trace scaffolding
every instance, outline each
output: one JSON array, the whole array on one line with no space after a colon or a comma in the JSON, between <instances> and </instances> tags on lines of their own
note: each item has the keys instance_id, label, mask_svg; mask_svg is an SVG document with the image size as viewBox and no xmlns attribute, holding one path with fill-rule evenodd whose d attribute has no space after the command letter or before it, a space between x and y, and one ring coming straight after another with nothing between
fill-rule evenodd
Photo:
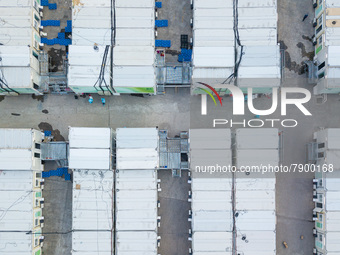
<instances>
[{"instance_id":1,"label":"scaffolding","mask_svg":"<svg viewBox=\"0 0 340 255\"><path fill-rule=\"evenodd\" d=\"M188 132L181 132L180 135L174 138L168 138L168 134L166 130L159 130L159 151L160 165L160 169L166 169L173 170L174 176L180 176L180 171L189 169L188 162Z\"/></svg>"},{"instance_id":2,"label":"scaffolding","mask_svg":"<svg viewBox=\"0 0 340 255\"><path fill-rule=\"evenodd\" d=\"M68 81L67 77L68 73L68 61L66 60L64 60L63 65L63 71L59 72L50 72L48 76L49 77L48 86L48 90L53 94L67 94L71 91L68 86Z\"/></svg>"}]
</instances>

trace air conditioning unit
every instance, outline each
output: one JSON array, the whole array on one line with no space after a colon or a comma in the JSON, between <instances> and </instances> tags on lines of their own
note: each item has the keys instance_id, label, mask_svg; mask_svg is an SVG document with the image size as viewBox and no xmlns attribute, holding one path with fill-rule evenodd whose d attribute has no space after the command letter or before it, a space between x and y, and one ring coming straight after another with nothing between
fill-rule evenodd
<instances>
[{"instance_id":1,"label":"air conditioning unit","mask_svg":"<svg viewBox=\"0 0 340 255\"><path fill-rule=\"evenodd\" d=\"M313 236L316 237L317 237L317 231L314 227L313 229Z\"/></svg>"},{"instance_id":2,"label":"air conditioning unit","mask_svg":"<svg viewBox=\"0 0 340 255\"><path fill-rule=\"evenodd\" d=\"M41 217L40 220L40 226L43 227L44 225L44 217Z\"/></svg>"},{"instance_id":3,"label":"air conditioning unit","mask_svg":"<svg viewBox=\"0 0 340 255\"><path fill-rule=\"evenodd\" d=\"M47 37L47 33L42 31L40 31L40 36L42 36Z\"/></svg>"},{"instance_id":4,"label":"air conditioning unit","mask_svg":"<svg viewBox=\"0 0 340 255\"><path fill-rule=\"evenodd\" d=\"M44 199L43 197L40 201L40 208L44 208Z\"/></svg>"},{"instance_id":5,"label":"air conditioning unit","mask_svg":"<svg viewBox=\"0 0 340 255\"><path fill-rule=\"evenodd\" d=\"M317 19L315 17L313 20L313 27L316 27L317 25Z\"/></svg>"},{"instance_id":6,"label":"air conditioning unit","mask_svg":"<svg viewBox=\"0 0 340 255\"><path fill-rule=\"evenodd\" d=\"M43 191L44 187L44 184L45 180L43 179L41 179L40 182L40 187Z\"/></svg>"},{"instance_id":7,"label":"air conditioning unit","mask_svg":"<svg viewBox=\"0 0 340 255\"><path fill-rule=\"evenodd\" d=\"M316 8L317 6L317 0L313 0L313 8Z\"/></svg>"},{"instance_id":8,"label":"air conditioning unit","mask_svg":"<svg viewBox=\"0 0 340 255\"><path fill-rule=\"evenodd\" d=\"M317 197L317 193L314 189L313 194L313 199L316 199Z\"/></svg>"},{"instance_id":9,"label":"air conditioning unit","mask_svg":"<svg viewBox=\"0 0 340 255\"><path fill-rule=\"evenodd\" d=\"M39 239L39 243L41 247L43 247L44 237L45 236L40 236Z\"/></svg>"},{"instance_id":10,"label":"air conditioning unit","mask_svg":"<svg viewBox=\"0 0 340 255\"><path fill-rule=\"evenodd\" d=\"M191 9L193 9L193 0L191 0Z\"/></svg>"},{"instance_id":11,"label":"air conditioning unit","mask_svg":"<svg viewBox=\"0 0 340 255\"><path fill-rule=\"evenodd\" d=\"M317 43L317 39L315 38L314 37L312 43L313 41L313 45L314 47Z\"/></svg>"}]
</instances>

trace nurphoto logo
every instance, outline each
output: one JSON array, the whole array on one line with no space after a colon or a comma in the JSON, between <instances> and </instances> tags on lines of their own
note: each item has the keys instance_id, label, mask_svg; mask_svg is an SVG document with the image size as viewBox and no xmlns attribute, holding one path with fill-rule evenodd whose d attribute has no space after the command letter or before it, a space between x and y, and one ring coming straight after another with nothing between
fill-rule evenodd
<instances>
[{"instance_id":1,"label":"nurphoto logo","mask_svg":"<svg viewBox=\"0 0 340 255\"><path fill-rule=\"evenodd\" d=\"M301 88L281 88L280 93L278 88L272 88L272 104L270 108L266 110L260 110L255 108L253 102L253 88L247 88L248 97L246 101L244 92L238 87L233 85L224 85L223 88L228 90L231 92L233 101L233 115L238 116L245 115L245 100L250 112L257 116L267 116L273 114L277 109L279 105L279 97L280 95L281 109L281 116L287 116L287 105L294 105L306 116L312 116L312 115L303 104L308 103L311 98L311 93L307 89ZM201 115L207 115L207 96L209 95L217 107L217 103L214 94L220 102L221 107L223 106L221 97L213 87L207 84L198 82L206 88L198 87L206 94L201 94ZM293 119L288 119L282 120L276 119L272 119L264 120L256 119L249 121L253 123L257 122L258 124L254 125L250 124L249 127L263 127L266 122L270 122L274 128L274 122L281 121L282 126L289 127L295 127L299 123ZM233 123L232 119L230 121L223 119L215 119L213 126L220 125L225 125L230 122ZM288 98L288 94L298 94L303 96L300 98ZM246 120L243 121L236 124L245 124L242 126L246 126ZM294 123L290 125L285 125L286 122Z\"/></svg>"}]
</instances>

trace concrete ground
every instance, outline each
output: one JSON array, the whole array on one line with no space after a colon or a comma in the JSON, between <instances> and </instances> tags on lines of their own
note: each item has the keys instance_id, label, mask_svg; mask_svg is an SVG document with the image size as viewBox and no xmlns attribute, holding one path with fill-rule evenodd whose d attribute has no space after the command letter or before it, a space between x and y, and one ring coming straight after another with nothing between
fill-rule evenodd
<instances>
[{"instance_id":1,"label":"concrete ground","mask_svg":"<svg viewBox=\"0 0 340 255\"><path fill-rule=\"evenodd\" d=\"M45 237L43 252L43 254L67 255L71 255L72 239L72 185L72 181L65 181L63 177L59 177L53 176L54 177L45 178L45 187L43 191L43 195L45 202L43 212L45 223L43 230L43 233ZM58 167L55 164L45 163L45 171L54 170Z\"/></svg>"},{"instance_id":2,"label":"concrete ground","mask_svg":"<svg viewBox=\"0 0 340 255\"><path fill-rule=\"evenodd\" d=\"M286 70L285 74L286 78L295 78L304 73L304 61L313 59L314 55L314 47L312 43L312 38L314 31L312 24L314 16L314 10L311 1L307 0L301 0L297 1L291 0L278 0L278 39L281 45L281 49L285 49L285 62ZM307 19L302 22L302 20L305 14L309 15Z\"/></svg>"},{"instance_id":3,"label":"concrete ground","mask_svg":"<svg viewBox=\"0 0 340 255\"><path fill-rule=\"evenodd\" d=\"M157 234L161 237L160 246L158 250L158 254L167 255L189 254L189 250L192 242L188 241L189 235L189 230L192 226L188 220L189 212L191 205L188 201L188 196L191 185L187 183L189 178L188 171L182 171L182 177L172 177L172 170L158 170L158 179L161 179L161 191L158 196L160 204L160 207L158 211L158 215L161 216L161 224Z\"/></svg>"},{"instance_id":4,"label":"concrete ground","mask_svg":"<svg viewBox=\"0 0 340 255\"><path fill-rule=\"evenodd\" d=\"M178 63L177 59L181 51L180 49L181 45L181 35L183 34L188 35L189 43L192 36L192 30L190 25L190 21L193 16L193 12L191 8L190 0L169 0L165 1L162 1L162 8L158 9L158 20L168 20L168 27L157 28L158 35L157 39L164 40L171 40L171 47L167 51L166 58L166 62L171 64Z\"/></svg>"},{"instance_id":5,"label":"concrete ground","mask_svg":"<svg viewBox=\"0 0 340 255\"><path fill-rule=\"evenodd\" d=\"M43 20L60 20L60 27L48 26L43 28L43 32L47 34L47 38L50 39L57 38L59 32L65 32L65 28L67 25L67 20L72 20L72 13L71 8L72 4L72 0L50 0L49 3L57 3L57 10L50 10L46 5L43 9ZM46 45L42 48L49 54L50 68L50 72L54 72L63 71L63 62L66 58L66 46L56 45L50 46Z\"/></svg>"},{"instance_id":6,"label":"concrete ground","mask_svg":"<svg viewBox=\"0 0 340 255\"><path fill-rule=\"evenodd\" d=\"M76 101L73 95L47 95L34 99L30 96L22 95L18 97L5 97L0 103L0 127L26 127L39 128L39 125L50 124L54 130L67 140L68 136L68 127L73 126L96 127L151 127L158 126L163 129L168 129L170 137L176 135L181 131L189 129L189 112L190 108L189 93L189 89L182 89L180 94L175 93L174 90L169 89L166 95L158 96L147 96L143 98L139 97L125 95L117 97L106 97L106 105L102 106L100 96L94 95L94 104L89 104L86 98L79 97Z\"/></svg>"}]
</instances>

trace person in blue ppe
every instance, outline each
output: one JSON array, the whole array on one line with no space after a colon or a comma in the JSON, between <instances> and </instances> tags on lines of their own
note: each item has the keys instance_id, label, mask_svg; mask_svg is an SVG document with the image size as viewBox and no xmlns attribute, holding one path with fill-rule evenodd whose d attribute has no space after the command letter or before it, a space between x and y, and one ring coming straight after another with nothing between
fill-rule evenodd
<instances>
[{"instance_id":1,"label":"person in blue ppe","mask_svg":"<svg viewBox=\"0 0 340 255\"><path fill-rule=\"evenodd\" d=\"M103 105L104 107L106 102L105 98L101 98L101 101Z\"/></svg>"},{"instance_id":2,"label":"person in blue ppe","mask_svg":"<svg viewBox=\"0 0 340 255\"><path fill-rule=\"evenodd\" d=\"M91 105L93 102L93 98L89 93L89 100L88 100Z\"/></svg>"}]
</instances>

